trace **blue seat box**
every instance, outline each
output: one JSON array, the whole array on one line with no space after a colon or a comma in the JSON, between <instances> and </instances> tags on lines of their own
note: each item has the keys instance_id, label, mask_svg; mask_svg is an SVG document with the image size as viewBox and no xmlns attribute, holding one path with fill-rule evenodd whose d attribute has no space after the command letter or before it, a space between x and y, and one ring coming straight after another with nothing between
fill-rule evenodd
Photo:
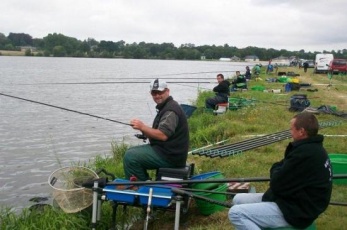
<instances>
[{"instance_id":1,"label":"blue seat box","mask_svg":"<svg viewBox=\"0 0 347 230\"><path fill-rule=\"evenodd\" d=\"M162 207L167 207L170 203L172 199L173 193L171 190L171 187L167 186L141 186L138 191L139 195L139 201L141 205L148 205L149 193L150 188L153 188L152 199L151 205L153 206Z\"/></svg>"},{"instance_id":2,"label":"blue seat box","mask_svg":"<svg viewBox=\"0 0 347 230\"><path fill-rule=\"evenodd\" d=\"M118 187L115 185L107 185L103 190L105 193L106 191L106 196L107 200L110 200L118 202L123 202L129 204L134 204L136 198L139 192L125 188L124 190L116 189ZM129 180L117 179L115 179L114 182L129 182Z\"/></svg>"}]
</instances>

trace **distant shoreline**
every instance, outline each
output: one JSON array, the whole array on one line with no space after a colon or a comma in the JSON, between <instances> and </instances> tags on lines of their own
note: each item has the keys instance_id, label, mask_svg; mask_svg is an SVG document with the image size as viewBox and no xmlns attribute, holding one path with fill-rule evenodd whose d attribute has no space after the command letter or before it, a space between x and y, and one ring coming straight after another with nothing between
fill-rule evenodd
<instances>
[{"instance_id":1,"label":"distant shoreline","mask_svg":"<svg viewBox=\"0 0 347 230\"><path fill-rule=\"evenodd\" d=\"M20 51L6 50L0 50L0 56L26 56L25 54L25 50ZM40 53L36 51L32 51L30 56L37 56L37 53Z\"/></svg>"},{"instance_id":2,"label":"distant shoreline","mask_svg":"<svg viewBox=\"0 0 347 230\"><path fill-rule=\"evenodd\" d=\"M25 53L25 51L16 51L4 50L0 50L0 57L3 56L26 56ZM250 65L253 65L258 64L267 65L268 63L268 61L263 61L259 60L261 61L246 62L248 61L237 61L239 62L246 63L250 63ZM228 61L214 60L193 60L196 61L215 61L226 62ZM32 55L27 57L36 57L36 53L39 53L37 52L32 52ZM231 61L230 61L228 62L233 62ZM86 58L88 58L87 56Z\"/></svg>"},{"instance_id":3,"label":"distant shoreline","mask_svg":"<svg viewBox=\"0 0 347 230\"><path fill-rule=\"evenodd\" d=\"M0 50L0 56L25 56L25 51L18 51L4 50Z\"/></svg>"}]
</instances>

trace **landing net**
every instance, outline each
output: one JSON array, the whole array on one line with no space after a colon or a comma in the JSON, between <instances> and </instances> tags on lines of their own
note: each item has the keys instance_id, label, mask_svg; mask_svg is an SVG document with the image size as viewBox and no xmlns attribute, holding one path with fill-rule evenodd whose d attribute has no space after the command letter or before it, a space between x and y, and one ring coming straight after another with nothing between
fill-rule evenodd
<instances>
[{"instance_id":1,"label":"landing net","mask_svg":"<svg viewBox=\"0 0 347 230\"><path fill-rule=\"evenodd\" d=\"M93 200L93 193L91 189L83 187L83 184L87 182L98 178L98 175L93 171L85 167L77 166L72 166L68 167L65 167L58 169L52 173L49 177L48 181L49 185L53 188L53 199L65 213L75 213L80 211L88 207L92 204Z\"/></svg>"}]
</instances>

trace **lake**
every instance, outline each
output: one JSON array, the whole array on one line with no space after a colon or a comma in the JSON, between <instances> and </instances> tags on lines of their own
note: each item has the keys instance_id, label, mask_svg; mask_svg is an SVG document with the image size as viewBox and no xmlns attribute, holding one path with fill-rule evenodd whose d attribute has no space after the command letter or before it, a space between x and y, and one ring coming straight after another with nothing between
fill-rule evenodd
<instances>
[{"instance_id":1,"label":"lake","mask_svg":"<svg viewBox=\"0 0 347 230\"><path fill-rule=\"evenodd\" d=\"M150 125L155 115L155 105L149 93L149 82L154 78L165 78L168 83L172 97L181 104L192 104L197 97L198 90L208 90L213 88L216 84L215 76L219 73L223 73L225 77L233 76L237 70L244 72L247 63L236 63L216 61L186 61L110 59L72 58L23 57L10 57L0 56L0 93L28 100L28 101L0 95L0 204L18 209L32 205L29 199L36 197L50 197L51 189L47 182L49 175L56 169L76 163L92 160L97 155L106 155L110 154L112 142L124 142L134 145L143 144L134 135L140 133L126 125L37 103L42 103L114 120L120 122L129 123L131 118L138 118Z\"/></svg>"}]
</instances>

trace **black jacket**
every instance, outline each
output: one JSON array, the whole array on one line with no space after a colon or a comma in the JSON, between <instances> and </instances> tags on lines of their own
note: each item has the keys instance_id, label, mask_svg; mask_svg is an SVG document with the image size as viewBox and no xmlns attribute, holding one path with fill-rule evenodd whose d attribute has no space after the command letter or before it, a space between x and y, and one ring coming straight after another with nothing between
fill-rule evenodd
<instances>
[{"instance_id":1,"label":"black jacket","mask_svg":"<svg viewBox=\"0 0 347 230\"><path fill-rule=\"evenodd\" d=\"M216 87L213 88L213 90L216 94L217 96L221 96L226 98L230 95L230 91L229 86L230 86L230 82L226 80L223 80L223 81L219 83Z\"/></svg>"},{"instance_id":2,"label":"black jacket","mask_svg":"<svg viewBox=\"0 0 347 230\"><path fill-rule=\"evenodd\" d=\"M332 171L329 158L323 146L323 135L317 135L317 136L298 141L290 142L286 149L284 159L274 164L270 170L270 187L265 193L262 200L276 202L283 214L286 221L293 226L297 228L306 228L325 210L329 204L332 190Z\"/></svg>"},{"instance_id":3,"label":"black jacket","mask_svg":"<svg viewBox=\"0 0 347 230\"><path fill-rule=\"evenodd\" d=\"M170 96L165 102L156 106L158 112L153 122L153 128L158 128L160 120L163 115L166 111L173 111L178 116L179 120L174 134L167 139L166 141L162 141L153 139L149 139L150 143L152 147L158 154L178 167L184 167L186 164L187 157L189 145L189 132L187 118L183 110L179 104Z\"/></svg>"}]
</instances>

